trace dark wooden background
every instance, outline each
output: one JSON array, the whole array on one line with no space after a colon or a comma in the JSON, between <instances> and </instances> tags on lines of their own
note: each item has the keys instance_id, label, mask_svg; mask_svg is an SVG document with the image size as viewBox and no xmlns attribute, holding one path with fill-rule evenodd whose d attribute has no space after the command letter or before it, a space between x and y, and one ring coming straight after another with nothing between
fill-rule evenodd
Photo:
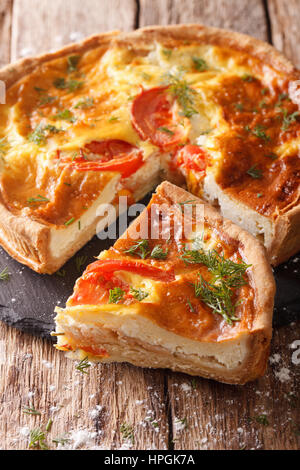
<instances>
[{"instance_id":1,"label":"dark wooden background","mask_svg":"<svg viewBox=\"0 0 300 470\"><path fill-rule=\"evenodd\" d=\"M44 428L49 418L53 420L52 430L46 435L49 448L56 448L52 440L62 435L70 439L65 445L71 448L92 448L117 449L121 448L156 449L297 449L299 444L299 368L296 351L300 346L299 322L287 325L275 328L269 368L264 378L243 387L224 385L167 371L143 370L127 365L98 365L90 368L89 374L83 375L76 371L74 364L54 349L50 342L18 331L0 323L0 436L2 449L27 449L29 430L38 427ZM273 43L300 67L300 0L52 0L0 0L0 66L19 58L54 49L94 33L115 29L127 31L145 25L195 22L237 30ZM33 404L41 415L24 414L24 408ZM128 439L124 431L124 423L135 438ZM5 267L6 255L1 253L0 266ZM1 282L0 289L5 289L5 283Z\"/></svg>"}]
</instances>

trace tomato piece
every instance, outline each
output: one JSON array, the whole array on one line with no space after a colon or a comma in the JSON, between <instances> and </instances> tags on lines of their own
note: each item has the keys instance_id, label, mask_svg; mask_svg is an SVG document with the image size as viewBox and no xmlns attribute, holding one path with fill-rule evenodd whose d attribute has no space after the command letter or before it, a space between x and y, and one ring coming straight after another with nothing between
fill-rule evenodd
<instances>
[{"instance_id":1,"label":"tomato piece","mask_svg":"<svg viewBox=\"0 0 300 470\"><path fill-rule=\"evenodd\" d=\"M178 106L175 99L168 91L168 86L163 87L158 87L147 90L143 90L135 99L132 104L131 115L133 125L143 140L149 139L155 145L164 150L168 150L173 148L179 144L186 141L190 127L190 124L188 119L179 115Z\"/></svg>"},{"instance_id":2,"label":"tomato piece","mask_svg":"<svg viewBox=\"0 0 300 470\"><path fill-rule=\"evenodd\" d=\"M174 162L176 166L186 170L192 170L198 173L203 173L203 177L205 175L206 167L206 155L204 150L200 146L194 145L186 145L181 148L176 152Z\"/></svg>"},{"instance_id":3,"label":"tomato piece","mask_svg":"<svg viewBox=\"0 0 300 470\"><path fill-rule=\"evenodd\" d=\"M125 178L136 172L143 165L143 154L138 148L124 141L115 139L109 139L111 140L97 141L93 141L86 145L84 149L80 149L79 155L71 161L64 161L62 164L78 171L113 171L120 172L123 178ZM89 153L99 155L99 159L88 160Z\"/></svg>"},{"instance_id":4,"label":"tomato piece","mask_svg":"<svg viewBox=\"0 0 300 470\"><path fill-rule=\"evenodd\" d=\"M153 279L159 280L163 282L169 282L175 280L174 273L170 271L163 270L154 266L139 261L131 260L108 259L104 260L99 260L95 262L88 266L83 276L86 279L97 282L99 276L103 276L106 279L111 279L112 275L117 271L123 271L132 272Z\"/></svg>"},{"instance_id":5,"label":"tomato piece","mask_svg":"<svg viewBox=\"0 0 300 470\"><path fill-rule=\"evenodd\" d=\"M119 286L127 295L130 290L130 286L122 280L114 275L116 271L123 271L132 272L155 280L159 280L163 282L170 282L176 280L173 271L166 271L151 265L139 261L129 260L108 260L99 260L89 265L83 275L76 283L74 292L72 296L68 301L68 306L81 305L85 304L94 305L108 303L109 294L109 290Z\"/></svg>"}]
</instances>

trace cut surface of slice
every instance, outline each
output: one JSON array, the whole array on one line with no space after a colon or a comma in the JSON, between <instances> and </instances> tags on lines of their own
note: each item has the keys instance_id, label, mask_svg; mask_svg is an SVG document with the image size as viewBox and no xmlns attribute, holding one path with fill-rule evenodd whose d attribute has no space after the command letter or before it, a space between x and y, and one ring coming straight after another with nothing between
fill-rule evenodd
<instances>
[{"instance_id":1,"label":"cut surface of slice","mask_svg":"<svg viewBox=\"0 0 300 470\"><path fill-rule=\"evenodd\" d=\"M56 320L58 339L57 348L68 352L74 357L106 362L126 362L145 367L162 367L215 379L229 383L244 383L263 374L266 366L271 338L272 315L275 287L271 269L266 259L264 247L252 236L228 220L222 218L216 210L203 201L171 183L164 182L157 189L148 206L113 246L100 254L99 259L90 265L78 280L65 308L56 308Z\"/></svg>"}]
</instances>

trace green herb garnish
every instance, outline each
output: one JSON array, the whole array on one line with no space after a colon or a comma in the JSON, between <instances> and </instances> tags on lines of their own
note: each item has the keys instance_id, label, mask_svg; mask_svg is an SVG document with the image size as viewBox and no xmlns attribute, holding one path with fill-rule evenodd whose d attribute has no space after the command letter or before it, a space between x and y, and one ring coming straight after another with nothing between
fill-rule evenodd
<instances>
[{"instance_id":1,"label":"green herb garnish","mask_svg":"<svg viewBox=\"0 0 300 470\"><path fill-rule=\"evenodd\" d=\"M125 294L125 290L124 292L120 287L114 287L114 288L109 290L109 302L110 304L113 303L117 304L120 300L122 300Z\"/></svg>"},{"instance_id":2,"label":"green herb garnish","mask_svg":"<svg viewBox=\"0 0 300 470\"><path fill-rule=\"evenodd\" d=\"M83 81L73 80L68 80L67 82L65 78L58 77L60 78L56 78L53 82L53 85L58 89L67 89L71 92L81 88L84 82Z\"/></svg>"},{"instance_id":3,"label":"green herb garnish","mask_svg":"<svg viewBox=\"0 0 300 470\"><path fill-rule=\"evenodd\" d=\"M166 127L162 126L157 129L158 130L165 133L171 135L175 135L173 134L175 133Z\"/></svg>"},{"instance_id":4,"label":"green herb garnish","mask_svg":"<svg viewBox=\"0 0 300 470\"><path fill-rule=\"evenodd\" d=\"M141 259L145 259L150 252L149 248L149 244L148 240L143 239L141 240L140 240L135 244L131 246L128 250L124 250L124 253L126 253L132 256L136 255L140 257Z\"/></svg>"},{"instance_id":5,"label":"green herb garnish","mask_svg":"<svg viewBox=\"0 0 300 470\"><path fill-rule=\"evenodd\" d=\"M46 428L46 432L50 432L52 427L53 421L51 418L48 420L45 430Z\"/></svg>"},{"instance_id":6,"label":"green herb garnish","mask_svg":"<svg viewBox=\"0 0 300 470\"><path fill-rule=\"evenodd\" d=\"M209 69L209 67L207 63L204 59L196 57L192 57L193 62L194 66L195 67L197 71L205 71Z\"/></svg>"},{"instance_id":7,"label":"green herb garnish","mask_svg":"<svg viewBox=\"0 0 300 470\"><path fill-rule=\"evenodd\" d=\"M257 165L253 165L246 173L250 176L255 179L261 179L262 177L262 171L255 166Z\"/></svg>"},{"instance_id":8,"label":"green herb garnish","mask_svg":"<svg viewBox=\"0 0 300 470\"><path fill-rule=\"evenodd\" d=\"M131 287L130 290L130 292L136 300L141 301L145 299L145 298L149 296L149 293L139 288L140 289L136 289Z\"/></svg>"},{"instance_id":9,"label":"green herb garnish","mask_svg":"<svg viewBox=\"0 0 300 470\"><path fill-rule=\"evenodd\" d=\"M31 415L41 415L40 411L36 410L32 404L31 406L27 406L23 408L23 413Z\"/></svg>"},{"instance_id":10,"label":"green herb garnish","mask_svg":"<svg viewBox=\"0 0 300 470\"><path fill-rule=\"evenodd\" d=\"M51 201L47 198L43 196L39 195L35 196L37 197L28 198L27 201L29 204L36 203L48 202Z\"/></svg>"},{"instance_id":11,"label":"green herb garnish","mask_svg":"<svg viewBox=\"0 0 300 470\"><path fill-rule=\"evenodd\" d=\"M171 57L173 51L170 49L163 49L162 52L164 56L168 59Z\"/></svg>"},{"instance_id":12,"label":"green herb garnish","mask_svg":"<svg viewBox=\"0 0 300 470\"><path fill-rule=\"evenodd\" d=\"M263 425L264 426L268 426L269 424L269 422L267 416L268 415L262 414L255 417L255 421L258 423Z\"/></svg>"},{"instance_id":13,"label":"green herb garnish","mask_svg":"<svg viewBox=\"0 0 300 470\"><path fill-rule=\"evenodd\" d=\"M5 281L9 280L10 276L10 272L9 274L8 269L6 266L0 273L0 281Z\"/></svg>"},{"instance_id":14,"label":"green herb garnish","mask_svg":"<svg viewBox=\"0 0 300 470\"><path fill-rule=\"evenodd\" d=\"M72 224L75 220L75 219L73 216L72 218L68 220L68 221L63 224L66 226L68 226Z\"/></svg>"},{"instance_id":15,"label":"green herb garnish","mask_svg":"<svg viewBox=\"0 0 300 470\"><path fill-rule=\"evenodd\" d=\"M265 156L273 160L275 160L279 157L274 153L270 153Z\"/></svg>"},{"instance_id":16,"label":"green herb garnish","mask_svg":"<svg viewBox=\"0 0 300 470\"><path fill-rule=\"evenodd\" d=\"M32 430L31 429L29 439L29 443L28 447L30 448L34 447L38 447L42 450L48 450L48 447L46 443L45 442L46 437L45 436L45 432L43 431L39 428L36 428Z\"/></svg>"},{"instance_id":17,"label":"green herb garnish","mask_svg":"<svg viewBox=\"0 0 300 470\"><path fill-rule=\"evenodd\" d=\"M156 259L166 259L168 255L168 248L165 252L163 249L160 245L156 245L153 249L150 255L151 258Z\"/></svg>"},{"instance_id":18,"label":"green herb garnish","mask_svg":"<svg viewBox=\"0 0 300 470\"><path fill-rule=\"evenodd\" d=\"M271 140L270 136L266 134L264 130L266 128L262 125L258 125L256 126L255 126L252 132L255 136L264 140L265 141L269 141Z\"/></svg>"},{"instance_id":19,"label":"green herb garnish","mask_svg":"<svg viewBox=\"0 0 300 470\"><path fill-rule=\"evenodd\" d=\"M87 256L77 256L75 259L76 268L78 272L81 272L83 266L86 262L88 258Z\"/></svg>"},{"instance_id":20,"label":"green herb garnish","mask_svg":"<svg viewBox=\"0 0 300 470\"><path fill-rule=\"evenodd\" d=\"M43 145L45 144L48 137L52 134L56 134L63 131L62 129L59 129L54 126L49 124L44 126L43 127L40 123L34 131L29 134L28 136L28 140L38 145Z\"/></svg>"},{"instance_id":21,"label":"green herb garnish","mask_svg":"<svg viewBox=\"0 0 300 470\"><path fill-rule=\"evenodd\" d=\"M67 59L68 68L67 69L68 73L73 73L71 72L77 71L77 66L80 59L80 55L71 55L73 56L69 56Z\"/></svg>"},{"instance_id":22,"label":"green herb garnish","mask_svg":"<svg viewBox=\"0 0 300 470\"><path fill-rule=\"evenodd\" d=\"M192 304L191 303L191 302L188 298L187 302L187 306L188 304L189 310L193 313L195 313L195 310Z\"/></svg>"},{"instance_id":23,"label":"green herb garnish","mask_svg":"<svg viewBox=\"0 0 300 470\"><path fill-rule=\"evenodd\" d=\"M287 113L289 112L285 109L283 109L283 123L281 129L282 131L286 131L293 122L297 122L296 121L299 115L300 117L300 112L298 111L296 111L290 114Z\"/></svg>"},{"instance_id":24,"label":"green herb garnish","mask_svg":"<svg viewBox=\"0 0 300 470\"><path fill-rule=\"evenodd\" d=\"M184 209L185 205L191 205L192 208L194 205L195 204L191 204L197 200L185 200L187 201L179 202L178 204L182 212L184 212Z\"/></svg>"},{"instance_id":25,"label":"green herb garnish","mask_svg":"<svg viewBox=\"0 0 300 470\"><path fill-rule=\"evenodd\" d=\"M255 79L256 78L252 75L245 73L245 74L241 76L243 77L241 77L243 81L248 82L253 82Z\"/></svg>"},{"instance_id":26,"label":"green herb garnish","mask_svg":"<svg viewBox=\"0 0 300 470\"><path fill-rule=\"evenodd\" d=\"M111 116L108 120L108 122L112 122L120 120L119 119L119 117L117 116Z\"/></svg>"},{"instance_id":27,"label":"green herb garnish","mask_svg":"<svg viewBox=\"0 0 300 470\"><path fill-rule=\"evenodd\" d=\"M69 109L65 109L65 110L58 112L53 118L57 120L63 120L68 121L73 123L76 122L76 119L73 114Z\"/></svg>"},{"instance_id":28,"label":"green herb garnish","mask_svg":"<svg viewBox=\"0 0 300 470\"><path fill-rule=\"evenodd\" d=\"M89 108L94 106L94 99L90 97L89 97L79 100L78 103L73 107L76 109L81 108L79 109L84 109Z\"/></svg>"},{"instance_id":29,"label":"green herb garnish","mask_svg":"<svg viewBox=\"0 0 300 470\"><path fill-rule=\"evenodd\" d=\"M59 436L59 437L52 439L52 442L56 444L58 447L59 443L62 447L63 446L71 441L70 440L67 436Z\"/></svg>"},{"instance_id":30,"label":"green herb garnish","mask_svg":"<svg viewBox=\"0 0 300 470\"><path fill-rule=\"evenodd\" d=\"M244 110L244 105L241 103L235 103L234 105L237 110L242 111Z\"/></svg>"},{"instance_id":31,"label":"green herb garnish","mask_svg":"<svg viewBox=\"0 0 300 470\"><path fill-rule=\"evenodd\" d=\"M75 367L75 369L84 374L88 374L87 370L91 365L91 364L88 359L88 357L86 357L80 361Z\"/></svg>"},{"instance_id":32,"label":"green herb garnish","mask_svg":"<svg viewBox=\"0 0 300 470\"><path fill-rule=\"evenodd\" d=\"M244 277L245 272L251 266L242 262L238 263L226 258L215 250L206 251L203 249L198 250L183 250L181 258L186 264L204 264L212 275L211 282L205 281L201 275L199 275L199 281L194 284L195 292L196 297L200 297L202 301L212 308L213 312L222 315L225 320L230 324L234 321L238 321L234 314L236 306L232 302L233 289L237 289L246 284Z\"/></svg>"},{"instance_id":33,"label":"green herb garnish","mask_svg":"<svg viewBox=\"0 0 300 470\"><path fill-rule=\"evenodd\" d=\"M134 439L135 441L134 434L134 430L133 426L126 423L123 423L120 427L120 431L122 435L123 440L127 440L131 441L132 444L134 444Z\"/></svg>"},{"instance_id":34,"label":"green herb garnish","mask_svg":"<svg viewBox=\"0 0 300 470\"><path fill-rule=\"evenodd\" d=\"M196 90L190 87L188 83L178 75L176 75L169 73L167 76L168 85L168 89L171 94L175 97L182 109L182 113L185 117L189 118L193 115L198 113L194 106L195 98L197 94Z\"/></svg>"},{"instance_id":35,"label":"green herb garnish","mask_svg":"<svg viewBox=\"0 0 300 470\"><path fill-rule=\"evenodd\" d=\"M62 269L55 272L57 273L54 273L60 277L65 277L66 275L66 270L64 269Z\"/></svg>"},{"instance_id":36,"label":"green herb garnish","mask_svg":"<svg viewBox=\"0 0 300 470\"><path fill-rule=\"evenodd\" d=\"M234 315L235 307L232 302L232 291L230 287L224 281L217 284L213 284L206 281L200 274L199 281L195 283L195 296L200 298L206 305L212 309L213 313L216 313L222 316L227 323L231 325L234 322L240 320Z\"/></svg>"}]
</instances>

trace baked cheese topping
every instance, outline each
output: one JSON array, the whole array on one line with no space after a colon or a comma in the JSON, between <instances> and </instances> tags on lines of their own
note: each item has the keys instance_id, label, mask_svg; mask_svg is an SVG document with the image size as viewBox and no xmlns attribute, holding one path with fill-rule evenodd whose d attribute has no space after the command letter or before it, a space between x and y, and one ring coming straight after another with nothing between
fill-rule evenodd
<instances>
[{"instance_id":1,"label":"baked cheese topping","mask_svg":"<svg viewBox=\"0 0 300 470\"><path fill-rule=\"evenodd\" d=\"M160 44L153 44L153 50L146 54L119 46L112 46L107 50L96 48L84 53L52 60L37 67L34 72L22 79L7 91L7 105L1 105L0 124L1 183L1 200L10 211L16 214L25 214L46 224L63 227L78 219L93 203L117 173L120 177L118 191L128 190L127 194L132 196L132 187L128 188L127 178L139 169L158 152L168 156L170 170L183 175L191 192L201 195L204 176L212 172L219 185L226 191L266 216L271 216L294 206L299 198L300 126L299 111L288 95L288 82L285 76L244 53L215 46L180 43L169 49Z\"/></svg>"},{"instance_id":2,"label":"baked cheese topping","mask_svg":"<svg viewBox=\"0 0 300 470\"><path fill-rule=\"evenodd\" d=\"M82 321L89 323L97 320L94 312L89 315L87 306L97 306L100 319L102 311L110 312L114 315L124 315L128 313L146 317L159 326L178 335L195 340L208 341L219 341L231 338L240 332L251 329L254 318L254 291L252 287L248 270L250 266L245 263L241 248L238 243L206 223L201 232L196 224L195 207L190 200L163 210L164 201L155 193L147 209L149 234L153 223L153 210L169 216L171 221L168 239L161 225L158 238L139 239L134 240L129 237L119 239L111 249L101 253L99 260L89 266L83 275L77 282L73 294L68 301L66 311L74 306L82 310ZM180 234L176 229L187 215L184 205L189 205L189 212L191 235ZM68 334L68 346L72 346L72 336Z\"/></svg>"}]
</instances>

